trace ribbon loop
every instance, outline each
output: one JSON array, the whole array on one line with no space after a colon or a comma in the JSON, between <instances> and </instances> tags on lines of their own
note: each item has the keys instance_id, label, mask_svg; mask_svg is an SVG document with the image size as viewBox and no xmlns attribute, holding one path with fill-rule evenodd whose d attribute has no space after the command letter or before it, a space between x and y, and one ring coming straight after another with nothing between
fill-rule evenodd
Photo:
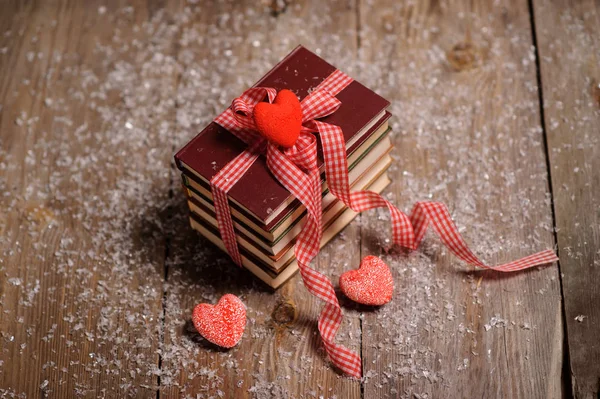
<instances>
[{"instance_id":1,"label":"ribbon loop","mask_svg":"<svg viewBox=\"0 0 600 399\"><path fill-rule=\"evenodd\" d=\"M251 144L260 137L256 129L255 123L252 116L252 112L255 106L266 98L271 104L276 96L277 92L274 88L256 87L247 90L239 97L235 98L232 102L231 106L215 119L215 122L228 130L247 144Z\"/></svg>"},{"instance_id":2,"label":"ribbon loop","mask_svg":"<svg viewBox=\"0 0 600 399\"><path fill-rule=\"evenodd\" d=\"M252 115L254 107L266 97L269 103L273 102L276 96L276 90L272 88L267 88L260 87L256 88L252 88L248 90L241 96L233 100L231 107L239 127L256 130L256 126Z\"/></svg>"},{"instance_id":3,"label":"ribbon loop","mask_svg":"<svg viewBox=\"0 0 600 399\"><path fill-rule=\"evenodd\" d=\"M235 112L244 112L250 115L255 105L267 98L268 102L271 103L273 102L275 98L277 93L276 89L272 88L262 87L255 87L247 90L239 97L234 99L232 102L232 107Z\"/></svg>"},{"instance_id":4,"label":"ribbon loop","mask_svg":"<svg viewBox=\"0 0 600 399\"><path fill-rule=\"evenodd\" d=\"M302 115L303 113L302 122L304 123L309 121L327 116L335 112L340 107L341 103L339 100L327 92L321 91L313 91L301 101Z\"/></svg>"}]
</instances>

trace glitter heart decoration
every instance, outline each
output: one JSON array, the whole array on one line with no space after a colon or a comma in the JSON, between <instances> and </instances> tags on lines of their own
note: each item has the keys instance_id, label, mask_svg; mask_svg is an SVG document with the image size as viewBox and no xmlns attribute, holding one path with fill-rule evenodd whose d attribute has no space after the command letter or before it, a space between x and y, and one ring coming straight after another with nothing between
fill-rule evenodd
<instances>
[{"instance_id":1,"label":"glitter heart decoration","mask_svg":"<svg viewBox=\"0 0 600 399\"><path fill-rule=\"evenodd\" d=\"M356 302L361 304L378 306L388 303L392 298L394 287L393 279L388 265L379 258L375 256L366 256L361 262L359 269L351 270L344 273L340 276L339 283L341 290L347 297Z\"/></svg>"},{"instance_id":2,"label":"glitter heart decoration","mask_svg":"<svg viewBox=\"0 0 600 399\"><path fill-rule=\"evenodd\" d=\"M226 348L230 348L236 345L240 340L245 329L246 321L246 308L242 301L236 296L232 294L226 294L220 299L216 305L212 305L203 303L197 305L193 310L192 321L197 331L207 340L216 345Z\"/></svg>"}]
</instances>

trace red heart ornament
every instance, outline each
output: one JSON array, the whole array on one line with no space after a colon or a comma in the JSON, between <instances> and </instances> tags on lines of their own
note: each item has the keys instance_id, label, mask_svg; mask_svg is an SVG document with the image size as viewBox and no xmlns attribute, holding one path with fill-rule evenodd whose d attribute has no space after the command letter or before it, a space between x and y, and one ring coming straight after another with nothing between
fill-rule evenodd
<instances>
[{"instance_id":1,"label":"red heart ornament","mask_svg":"<svg viewBox=\"0 0 600 399\"><path fill-rule=\"evenodd\" d=\"M300 103L297 97L292 91L284 89L278 92L273 103L261 102L256 105L253 112L253 117L257 128L261 135L274 144L287 148L292 147L295 143L300 133L302 122L302 111Z\"/></svg>"},{"instance_id":2,"label":"red heart ornament","mask_svg":"<svg viewBox=\"0 0 600 399\"><path fill-rule=\"evenodd\" d=\"M382 305L388 303L392 298L394 287L393 278L388 265L379 258L375 256L366 256L361 262L359 269L347 271L340 276L339 284L342 291L346 296L356 302L366 305Z\"/></svg>"},{"instance_id":3,"label":"red heart ornament","mask_svg":"<svg viewBox=\"0 0 600 399\"><path fill-rule=\"evenodd\" d=\"M225 294L215 306L203 303L196 306L193 311L192 320L197 331L206 339L216 345L226 348L230 348L236 345L240 340L245 329L246 321L246 310L244 305L240 299L236 296L231 294Z\"/></svg>"}]
</instances>

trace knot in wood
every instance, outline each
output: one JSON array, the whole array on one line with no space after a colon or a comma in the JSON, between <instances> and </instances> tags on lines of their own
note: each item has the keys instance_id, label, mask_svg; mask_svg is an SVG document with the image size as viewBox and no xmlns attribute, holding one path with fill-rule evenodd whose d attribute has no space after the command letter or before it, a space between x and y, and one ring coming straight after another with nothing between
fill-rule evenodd
<instances>
[{"instance_id":1,"label":"knot in wood","mask_svg":"<svg viewBox=\"0 0 600 399\"><path fill-rule=\"evenodd\" d=\"M447 59L449 63L455 70L460 71L472 69L476 66L478 59L478 52L477 48L470 43L459 43L454 46L447 54Z\"/></svg>"},{"instance_id":2,"label":"knot in wood","mask_svg":"<svg viewBox=\"0 0 600 399\"><path fill-rule=\"evenodd\" d=\"M280 325L286 325L290 324L295 321L297 313L296 308L294 304L286 301L287 302L282 302L276 305L276 306L272 313L272 318L274 322Z\"/></svg>"}]
</instances>

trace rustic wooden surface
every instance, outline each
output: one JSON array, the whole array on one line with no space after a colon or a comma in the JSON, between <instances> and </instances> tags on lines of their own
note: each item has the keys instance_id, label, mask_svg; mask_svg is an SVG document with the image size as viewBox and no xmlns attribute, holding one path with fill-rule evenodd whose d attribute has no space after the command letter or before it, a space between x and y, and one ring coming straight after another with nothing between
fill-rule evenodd
<instances>
[{"instance_id":1,"label":"rustic wooden surface","mask_svg":"<svg viewBox=\"0 0 600 399\"><path fill-rule=\"evenodd\" d=\"M573 2L559 1L534 2L534 9L544 106L544 117L549 166L552 183L559 255L561 259L562 285L568 341L569 370L574 394L579 398L597 398L600 393L600 306L600 248L600 38L597 28L600 24L600 4L596 1Z\"/></svg>"},{"instance_id":2,"label":"rustic wooden surface","mask_svg":"<svg viewBox=\"0 0 600 399\"><path fill-rule=\"evenodd\" d=\"M116 281L111 279L113 265L108 259L111 255L76 258L69 256L95 250L91 231L111 222L99 214L90 220L83 210L88 202L112 189L124 176L127 162L142 162L141 157L115 158L107 165L101 180L82 171L84 181L77 184L77 169L67 163L58 164L61 159L90 159L91 153L115 151L110 144L95 141L105 135L95 136L98 131L111 128L83 102L76 100L78 88L71 69L84 64L101 66L105 60L89 44L97 41L108 43L113 35L80 1L60 6L47 3L8 2L2 4L2 48L6 49L1 58L1 128L3 203L1 214L2 248L1 308L2 370L0 375L1 397L15 395L64 397L75 396L120 396L123 378L135 386L155 385L156 376L135 373L136 360L157 359L158 336L147 336L144 320L127 321L118 300L106 301L102 292L118 292L122 295L142 288L147 294L144 303L130 304L129 310L143 314L150 325L160 319L165 240L159 237L155 242L155 250L144 251L146 260L135 255L150 237L144 237L144 227L136 228L129 246L119 248L130 251L137 265L127 280ZM124 35L131 35L131 22L147 19L148 9L140 3L128 23L121 21L118 26ZM150 184L166 187L169 179L156 175ZM90 367L98 362L106 364L104 373L90 372ZM47 99L70 98L74 100L66 104L53 103ZM109 361L115 355L122 361L120 367ZM147 137L147 145L160 146L154 138ZM106 10L112 12L125 6L124 2ZM123 214L123 222L133 220L132 214ZM164 157L164 169L169 167L170 157ZM140 338L138 345L122 345ZM102 337L107 331L116 332L109 337ZM156 115L157 121L167 115ZM158 101L156 96L145 101Z\"/></svg>"},{"instance_id":3,"label":"rustic wooden surface","mask_svg":"<svg viewBox=\"0 0 600 399\"><path fill-rule=\"evenodd\" d=\"M433 140L427 131L414 134L421 122L418 118L404 118L401 128L409 134L395 136L399 154L393 192L398 203L410 204L443 185L445 190L435 192L435 198L450 204L455 218L472 242L489 239L507 249L497 256L481 253L488 262L506 261L526 254L518 245L508 250L506 242L527 242L530 232L538 230L540 247L553 247L552 231L540 231L540 223L552 213L544 199L549 193L537 91L529 90L525 83L536 79L535 62L521 63L530 56L532 42L527 1L455 3L422 2L394 7L395 1L361 4L362 26L368 27L362 43L367 63L384 54L390 59L388 71L383 71L383 76L416 65L412 78L383 90L383 95L393 99L399 114L409 107L428 109L432 97L442 104L440 111L431 111L426 117L442 123L434 134L447 136L447 140ZM406 333L421 330L402 330L405 334L390 334L392 324L376 313L366 313L363 325L363 355L367 369L376 371L375 382L365 385L365 397L395 397L394 393L427 394L431 397L533 397L556 398L561 396L562 329L560 288L556 266L507 277L488 271L465 274L457 270L456 260L450 255L441 256L437 252L430 254L434 267L413 256L394 268L400 297L389 305L404 323L418 323L430 336L407 340ZM523 205L524 220L511 220L514 204L524 197L532 203ZM427 145L427 156L404 157L406 149ZM422 284L430 285L430 303L415 307L425 292L415 288ZM408 372L398 373L389 366L396 359L411 356L402 363ZM422 186L407 189L408 179L399 172L410 171ZM474 236L486 224L495 226L491 237ZM462 213L461 197L472 204L475 214ZM448 127L443 120L451 113L463 124ZM503 329L490 328L495 316L508 321ZM378 39L386 34L399 35L399 42L383 42ZM378 248L368 243L363 248L363 255L371 253ZM427 93L417 93L427 81L432 82ZM432 58L431 48L444 50L438 57ZM506 176L513 176L517 184L507 184ZM390 27L377 21L399 21ZM469 280L474 278L479 288L473 289ZM498 157L490 156L489 150L503 154ZM393 340L404 339L404 345L397 345ZM481 178L483 174L489 175L489 183ZM369 227L379 222L371 217ZM523 328L525 322L536 328ZM507 70L507 63L517 67ZM445 382L431 384L439 378Z\"/></svg>"},{"instance_id":4,"label":"rustic wooden surface","mask_svg":"<svg viewBox=\"0 0 600 399\"><path fill-rule=\"evenodd\" d=\"M295 397L354 398L521 397L526 398L597 397L600 383L599 242L600 55L598 3L557 1L405 2L232 1L223 3L183 1L2 2L0 23L0 397ZM468 270L446 253L433 236L413 254L384 254L380 249L389 233L383 211L364 214L321 252L314 265L337 281L342 272L356 266L364 254L381 254L393 268L396 285L395 301L379 310L363 309L342 300L346 316L338 340L363 354L364 380L342 378L326 361L315 328L321 304L305 291L298 276L274 294L191 231L171 154L222 107L298 43L306 45L392 101L396 161L390 172L393 182L386 194L408 212L413 201L432 198L445 201L475 252L490 263L501 263L557 244L562 263L510 276ZM203 341L189 324L191 309L200 301L214 302L226 291L239 295L248 307L248 328L238 348L221 351ZM210 81L222 91L204 90Z\"/></svg>"}]
</instances>

